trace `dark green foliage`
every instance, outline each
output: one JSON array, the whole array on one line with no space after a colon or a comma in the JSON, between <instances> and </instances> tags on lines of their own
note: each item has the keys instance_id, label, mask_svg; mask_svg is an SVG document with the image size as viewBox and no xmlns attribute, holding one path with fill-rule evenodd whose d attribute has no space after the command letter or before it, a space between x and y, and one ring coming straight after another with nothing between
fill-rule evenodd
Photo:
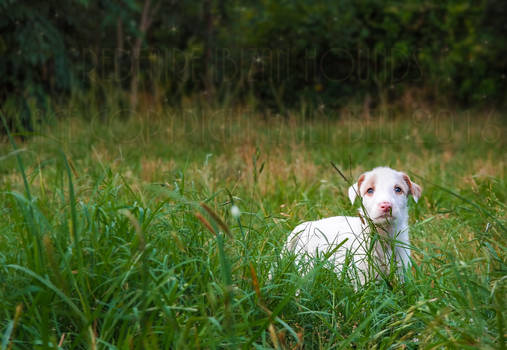
<instances>
[{"instance_id":1,"label":"dark green foliage","mask_svg":"<svg viewBox=\"0 0 507 350\"><path fill-rule=\"evenodd\" d=\"M209 0L201 2L190 1L80 0L23 1L5 0L0 4L0 104L22 105L31 97L38 108L48 108L44 95L71 92L74 88L87 89L99 82L110 82L127 89L131 82L134 65L139 64L140 89L156 95L162 95L169 101L177 102L181 97L200 92L207 96L235 98L252 96L278 109L297 104L302 101L334 106L365 96L393 99L403 95L407 88L417 88L425 97L444 102L456 101L466 105L503 104L507 88L505 39L507 18L505 2L494 0L475 2L463 0L447 1L339 1L325 0L259 1ZM150 6L147 17L149 25L144 32L141 27L143 11L148 2ZM138 38L142 47L138 58L135 53ZM19 108L12 115L20 116Z\"/></svg>"},{"instance_id":2,"label":"dark green foliage","mask_svg":"<svg viewBox=\"0 0 507 350\"><path fill-rule=\"evenodd\" d=\"M270 48L269 54L280 51L283 57L282 66L282 79L273 80L275 88L283 91L286 102L294 101L302 91L313 91L325 102L366 93L399 96L407 86L436 88L434 95L442 93L445 97L467 103L490 102L505 96L505 60L498 59L505 46L500 43L505 36L505 5L493 2L473 4L467 1L394 1L386 2L373 0L357 2L351 1L317 1L296 0L280 2L265 1L259 6L245 9L235 8L240 19L236 24L242 34L241 47ZM279 63L266 58L267 66L264 71L272 72L277 70ZM270 84L269 78L255 82ZM256 91L270 91L266 85ZM490 15L494 21L487 20Z\"/></svg>"}]
</instances>

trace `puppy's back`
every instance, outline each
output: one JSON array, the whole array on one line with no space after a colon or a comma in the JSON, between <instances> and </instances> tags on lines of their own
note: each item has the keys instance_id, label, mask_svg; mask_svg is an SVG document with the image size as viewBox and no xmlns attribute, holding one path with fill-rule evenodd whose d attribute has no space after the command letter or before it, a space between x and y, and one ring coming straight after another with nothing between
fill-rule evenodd
<instances>
[{"instance_id":1,"label":"puppy's back","mask_svg":"<svg viewBox=\"0 0 507 350\"><path fill-rule=\"evenodd\" d=\"M305 222L296 226L289 236L287 242L286 248L298 254L303 253L307 253L311 256L315 256L318 252L325 253L345 241L340 249L353 249L359 244L359 240L363 238L363 226L359 217L336 216L314 221Z\"/></svg>"}]
</instances>

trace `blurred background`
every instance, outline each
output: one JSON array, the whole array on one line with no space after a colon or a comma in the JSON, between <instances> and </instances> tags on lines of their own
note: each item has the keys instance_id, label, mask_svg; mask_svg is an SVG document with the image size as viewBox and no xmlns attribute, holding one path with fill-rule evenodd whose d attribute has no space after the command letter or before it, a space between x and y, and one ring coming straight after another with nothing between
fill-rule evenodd
<instances>
[{"instance_id":1,"label":"blurred background","mask_svg":"<svg viewBox=\"0 0 507 350\"><path fill-rule=\"evenodd\" d=\"M251 1L221 0L188 1L134 0L74 0L26 1L3 0L0 5L0 104L10 124L29 128L34 119L45 119L54 112L55 105L75 98L130 112L144 105L164 104L179 106L189 100L197 104L240 104L278 113L305 105L311 110L334 109L353 104L360 106L365 110L388 104L414 110L425 104L464 107L504 108L506 104L507 70L507 2L500 0L473 1L461 0L446 1L426 0L393 1L275 0Z\"/></svg>"}]
</instances>

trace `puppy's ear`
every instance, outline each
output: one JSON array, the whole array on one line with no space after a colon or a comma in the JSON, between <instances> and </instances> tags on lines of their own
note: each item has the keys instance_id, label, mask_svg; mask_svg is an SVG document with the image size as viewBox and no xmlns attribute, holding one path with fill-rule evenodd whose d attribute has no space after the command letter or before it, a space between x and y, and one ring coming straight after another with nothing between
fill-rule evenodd
<instances>
[{"instance_id":1,"label":"puppy's ear","mask_svg":"<svg viewBox=\"0 0 507 350\"><path fill-rule=\"evenodd\" d=\"M421 186L411 181L408 175L404 174L403 173L403 178L404 180L407 184L409 188L409 194L411 194L416 202L417 202L421 195L422 191Z\"/></svg>"},{"instance_id":2,"label":"puppy's ear","mask_svg":"<svg viewBox=\"0 0 507 350\"><path fill-rule=\"evenodd\" d=\"M354 202L358 193L358 186L357 182L351 186L349 187L348 192L348 196L352 204L354 204Z\"/></svg>"},{"instance_id":3,"label":"puppy's ear","mask_svg":"<svg viewBox=\"0 0 507 350\"><path fill-rule=\"evenodd\" d=\"M361 185L364 180L365 176L363 173L359 178L358 181L348 188L348 196L352 204L353 204L358 194L359 195L360 195L359 191Z\"/></svg>"}]
</instances>

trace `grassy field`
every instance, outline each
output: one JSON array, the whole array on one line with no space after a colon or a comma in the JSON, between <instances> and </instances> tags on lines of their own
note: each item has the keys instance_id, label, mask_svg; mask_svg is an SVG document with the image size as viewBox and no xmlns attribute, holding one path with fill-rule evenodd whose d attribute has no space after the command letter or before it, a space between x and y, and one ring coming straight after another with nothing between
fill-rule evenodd
<instances>
[{"instance_id":1,"label":"grassy field","mask_svg":"<svg viewBox=\"0 0 507 350\"><path fill-rule=\"evenodd\" d=\"M56 111L66 118L54 118L50 127L41 127L37 134L13 147L5 136L0 146L0 214L0 313L1 349L272 349L501 349L505 347L506 319L506 198L505 169L506 129L505 116L485 113L418 110L414 113L385 111L368 117L349 109L331 113L321 111L310 119L304 110L289 116L264 115L245 109L158 108L127 118L115 112L83 106ZM405 171L424 188L420 202L409 201L414 264L403 284L394 276L370 283L356 291L346 275L337 275L321 261L306 275L299 274L290 254L281 254L285 237L300 221L357 212L346 197L347 184L330 165L331 160L351 179L380 164ZM231 216L232 204L242 211L238 218Z\"/></svg>"}]
</instances>

